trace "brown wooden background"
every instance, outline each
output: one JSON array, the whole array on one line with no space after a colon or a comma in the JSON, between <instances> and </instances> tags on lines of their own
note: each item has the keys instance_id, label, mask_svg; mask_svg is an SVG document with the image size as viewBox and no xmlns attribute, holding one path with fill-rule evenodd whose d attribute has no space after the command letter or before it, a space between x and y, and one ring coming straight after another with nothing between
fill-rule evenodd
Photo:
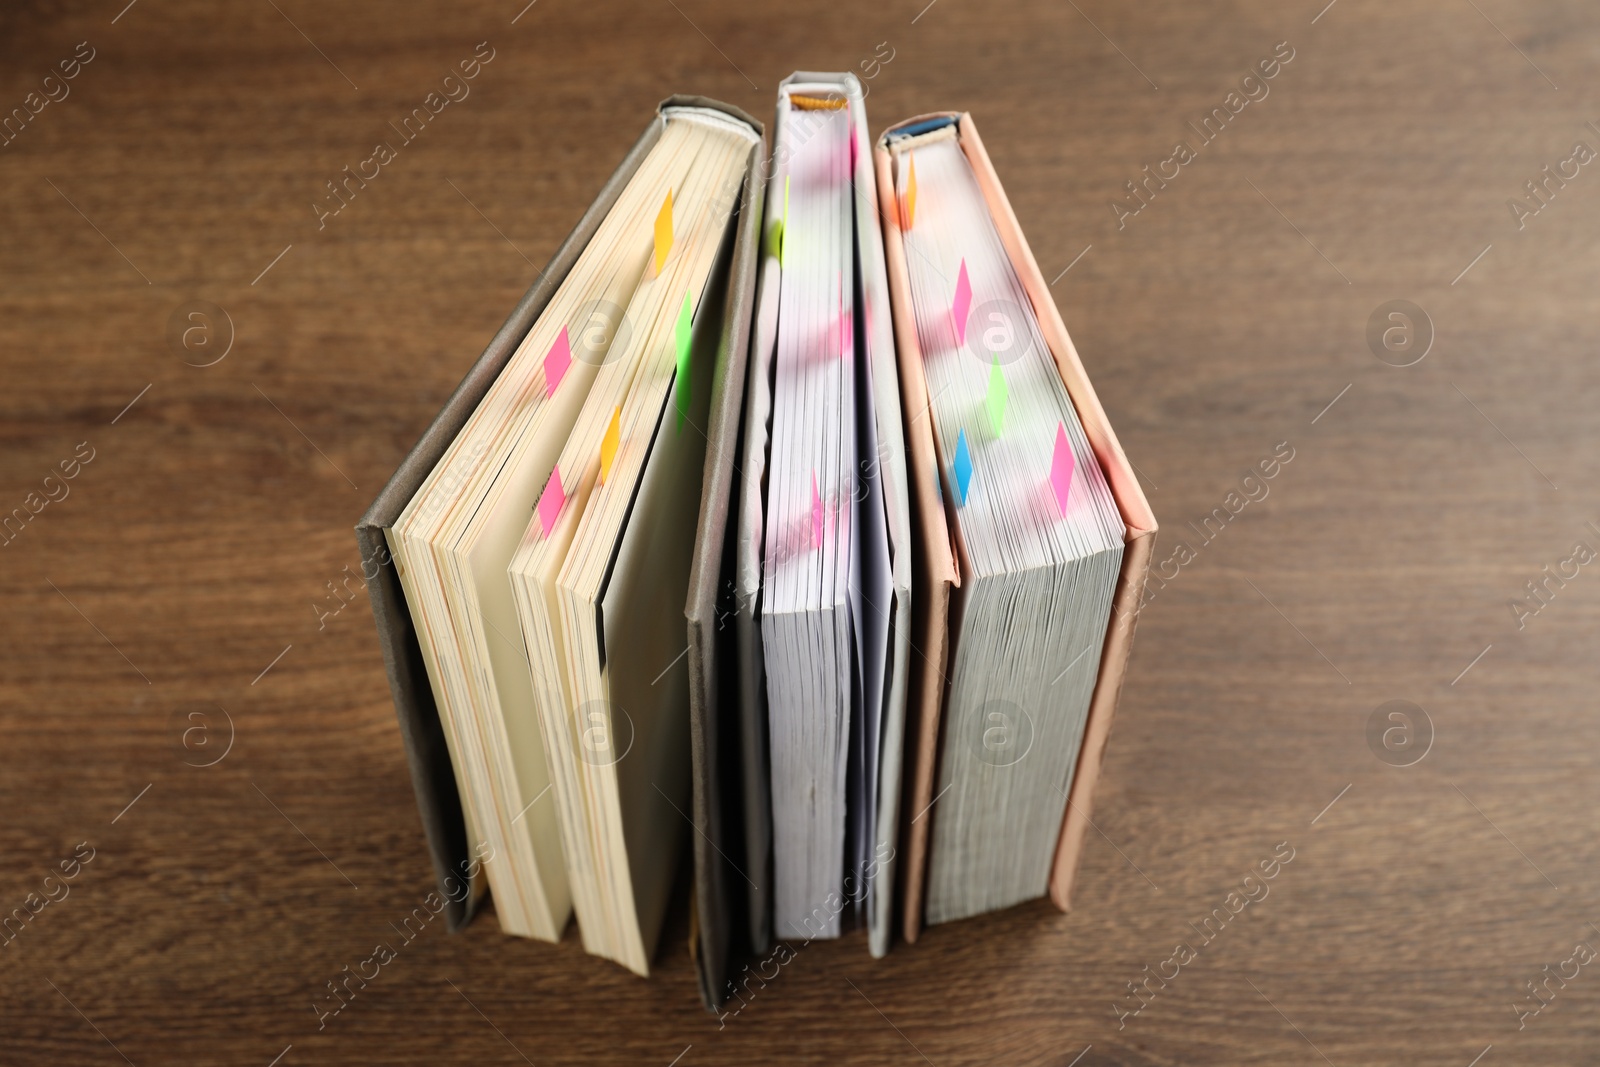
<instances>
[{"instance_id":1,"label":"brown wooden background","mask_svg":"<svg viewBox=\"0 0 1600 1067\"><path fill-rule=\"evenodd\" d=\"M98 0L8 5L0 14L0 109L16 107L84 39L96 56L0 155L0 513L22 506L82 441L95 457L0 553L0 912L10 913L83 841L95 857L0 953L0 1062L22 1064L682 1063L1395 1064L1592 1064L1600 1041L1600 973L1586 967L1518 1031L1524 984L1600 938L1594 565L1520 628L1506 602L1583 540L1599 550L1600 394L1600 173L1586 166L1520 231L1505 201L1583 142L1600 149L1600 34L1593 7L1578 0L1217 4L893 0L883 5L763 5L706 0L371 5ZM318 624L334 584L359 567L351 526L667 93L699 91L768 117L776 82L795 68L869 72L871 127L939 107L971 110L1048 279L1076 342L1164 525L1157 560L1187 539L1198 554L1144 611L1073 915L1039 904L938 929L875 963L860 936L807 948L723 1028L699 1008L680 924L648 982L584 955L573 930L559 947L502 938L490 916L459 937L430 927L319 1034L312 999L384 941L430 885L425 854L365 596ZM472 86L320 232L310 203L484 40L495 53ZM1120 232L1109 201L1284 40L1296 58ZM1251 906L1120 1031L1110 1006L1283 840L1297 851L1264 900ZM1425 359L1403 370L1378 361L1364 339L1369 314L1394 298L1422 305L1437 334ZM1424 707L1435 736L1421 763L1396 769L1368 749L1368 716L1391 698ZM202 299L224 308L236 334L224 360L193 368L167 340L168 319ZM1210 545L1187 530L1282 440L1296 457Z\"/></svg>"}]
</instances>

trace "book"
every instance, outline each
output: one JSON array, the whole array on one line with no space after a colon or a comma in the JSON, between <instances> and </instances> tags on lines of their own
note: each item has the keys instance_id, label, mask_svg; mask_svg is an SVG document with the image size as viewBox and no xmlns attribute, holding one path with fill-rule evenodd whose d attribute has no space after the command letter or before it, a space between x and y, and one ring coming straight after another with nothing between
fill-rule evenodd
<instances>
[{"instance_id":1,"label":"book","mask_svg":"<svg viewBox=\"0 0 1600 1067\"><path fill-rule=\"evenodd\" d=\"M662 146L678 131L694 150L683 171L669 175L672 249L663 254L661 238L636 243L657 269L644 265L616 334L542 492L537 520L529 524L508 568L534 681L534 705L546 743L573 897L585 948L645 976L665 914L675 862L690 827L691 792L685 611L707 439L705 425L734 233L729 219L760 138L747 123L670 111Z\"/></svg>"},{"instance_id":2,"label":"book","mask_svg":"<svg viewBox=\"0 0 1600 1067\"><path fill-rule=\"evenodd\" d=\"M357 530L365 545L381 534L392 559L392 578L379 623L396 699L413 766L441 880L467 852L469 870L486 874L504 931L549 940L558 939L574 904L593 906L592 883L574 888L571 808L589 800L558 791L573 769L553 762L536 697L558 683L605 708L612 674L604 661L605 620L593 612L568 643L578 662L562 664L559 676L533 673L549 645L525 634L511 565L520 545L558 535L555 523L588 523L566 592L602 608L613 597L618 648L631 651L645 620L682 619L705 440L687 420L703 416L717 352L704 341L721 327L736 213L760 140L759 127L733 108L696 98L669 98L580 226ZM611 908L583 926L586 944L643 971L653 949L687 816L671 810L673 797L688 807L687 684L682 669L635 707L637 756L624 774L611 764L599 843ZM675 564L654 570L641 564L660 532ZM619 727L604 713L584 737L605 747ZM445 766L457 787L454 808L449 802ZM657 523L628 523L635 508ZM595 477L603 455L612 481Z\"/></svg>"},{"instance_id":3,"label":"book","mask_svg":"<svg viewBox=\"0 0 1600 1067\"><path fill-rule=\"evenodd\" d=\"M908 437L914 520L919 529L913 630L923 656L913 677L902 910L903 936L915 941L923 923L951 921L1048 894L1066 908L1089 802L1123 674L1157 525L1073 348L969 115L944 113L901 122L884 133L875 149Z\"/></svg>"},{"instance_id":4,"label":"book","mask_svg":"<svg viewBox=\"0 0 1600 1067\"><path fill-rule=\"evenodd\" d=\"M649 123L572 230L499 329L354 528L365 574L371 569L375 576L367 582L377 635L438 890L446 905L444 914L450 931L463 929L485 897L486 878L469 836L449 747L397 565L389 548L387 534L499 375L578 258L661 133L660 118ZM691 97L673 97L663 105L708 103Z\"/></svg>"},{"instance_id":5,"label":"book","mask_svg":"<svg viewBox=\"0 0 1600 1067\"><path fill-rule=\"evenodd\" d=\"M881 956L889 942L903 716L909 655L910 525L887 287L861 86L853 75L801 73L781 83L774 127L774 159L766 201L766 239L750 358L736 583L746 765L755 786L746 792L747 851L756 870L766 872L770 848L771 893L753 887L750 895L751 939L759 948L772 934L790 940L838 936L847 922L868 925L870 950Z\"/></svg>"}]
</instances>

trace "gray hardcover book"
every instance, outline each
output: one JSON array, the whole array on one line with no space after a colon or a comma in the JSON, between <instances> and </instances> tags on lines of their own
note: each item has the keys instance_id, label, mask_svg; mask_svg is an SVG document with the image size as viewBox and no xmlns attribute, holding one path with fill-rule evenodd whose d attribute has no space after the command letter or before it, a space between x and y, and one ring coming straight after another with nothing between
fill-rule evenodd
<instances>
[{"instance_id":1,"label":"gray hardcover book","mask_svg":"<svg viewBox=\"0 0 1600 1067\"><path fill-rule=\"evenodd\" d=\"M485 892L481 869L469 854L468 836L452 764L412 618L384 533L395 523L535 322L661 133L664 121L658 111L581 219L354 528L365 568L377 567L368 587L381 649L439 890L446 901L446 920L451 931L459 930L470 920ZM675 95L659 107L706 107L724 111L759 130L759 124L735 108L697 96Z\"/></svg>"}]
</instances>

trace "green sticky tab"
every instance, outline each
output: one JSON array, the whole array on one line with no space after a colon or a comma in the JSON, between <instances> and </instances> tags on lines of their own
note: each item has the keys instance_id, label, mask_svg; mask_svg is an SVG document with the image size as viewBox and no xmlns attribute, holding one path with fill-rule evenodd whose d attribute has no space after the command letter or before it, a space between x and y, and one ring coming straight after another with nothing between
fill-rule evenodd
<instances>
[{"instance_id":1,"label":"green sticky tab","mask_svg":"<svg viewBox=\"0 0 1600 1067\"><path fill-rule=\"evenodd\" d=\"M786 174L784 189L784 205L781 228L779 232L779 251L780 267L786 266L786 256L790 195L790 176Z\"/></svg>"},{"instance_id":2,"label":"green sticky tab","mask_svg":"<svg viewBox=\"0 0 1600 1067\"><path fill-rule=\"evenodd\" d=\"M1008 388L996 354L992 367L986 401L986 406L993 432L997 438L1001 436L1004 417L1008 399Z\"/></svg>"},{"instance_id":3,"label":"green sticky tab","mask_svg":"<svg viewBox=\"0 0 1600 1067\"><path fill-rule=\"evenodd\" d=\"M681 431L690 404L691 366L692 309L690 294L686 291L675 329L676 351L676 387L677 429Z\"/></svg>"}]
</instances>

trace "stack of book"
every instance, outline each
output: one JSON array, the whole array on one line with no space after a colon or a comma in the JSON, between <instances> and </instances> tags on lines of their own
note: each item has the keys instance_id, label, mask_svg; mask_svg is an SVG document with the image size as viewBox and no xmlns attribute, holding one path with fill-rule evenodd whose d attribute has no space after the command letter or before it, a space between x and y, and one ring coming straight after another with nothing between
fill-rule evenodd
<instances>
[{"instance_id":1,"label":"stack of book","mask_svg":"<svg viewBox=\"0 0 1600 1067\"><path fill-rule=\"evenodd\" d=\"M860 928L874 957L923 928L1047 896L1066 910L1157 526L1073 347L968 114L912 118L870 141L861 86L853 75L797 73L780 85L770 152L761 124L735 108L699 97L670 98L358 525L384 657L449 926L460 929L488 893L503 931L554 942L575 913L585 949L647 976L668 914L680 856L692 847L691 946L706 1007L720 1008L740 960L783 941L829 938Z\"/></svg>"}]
</instances>

